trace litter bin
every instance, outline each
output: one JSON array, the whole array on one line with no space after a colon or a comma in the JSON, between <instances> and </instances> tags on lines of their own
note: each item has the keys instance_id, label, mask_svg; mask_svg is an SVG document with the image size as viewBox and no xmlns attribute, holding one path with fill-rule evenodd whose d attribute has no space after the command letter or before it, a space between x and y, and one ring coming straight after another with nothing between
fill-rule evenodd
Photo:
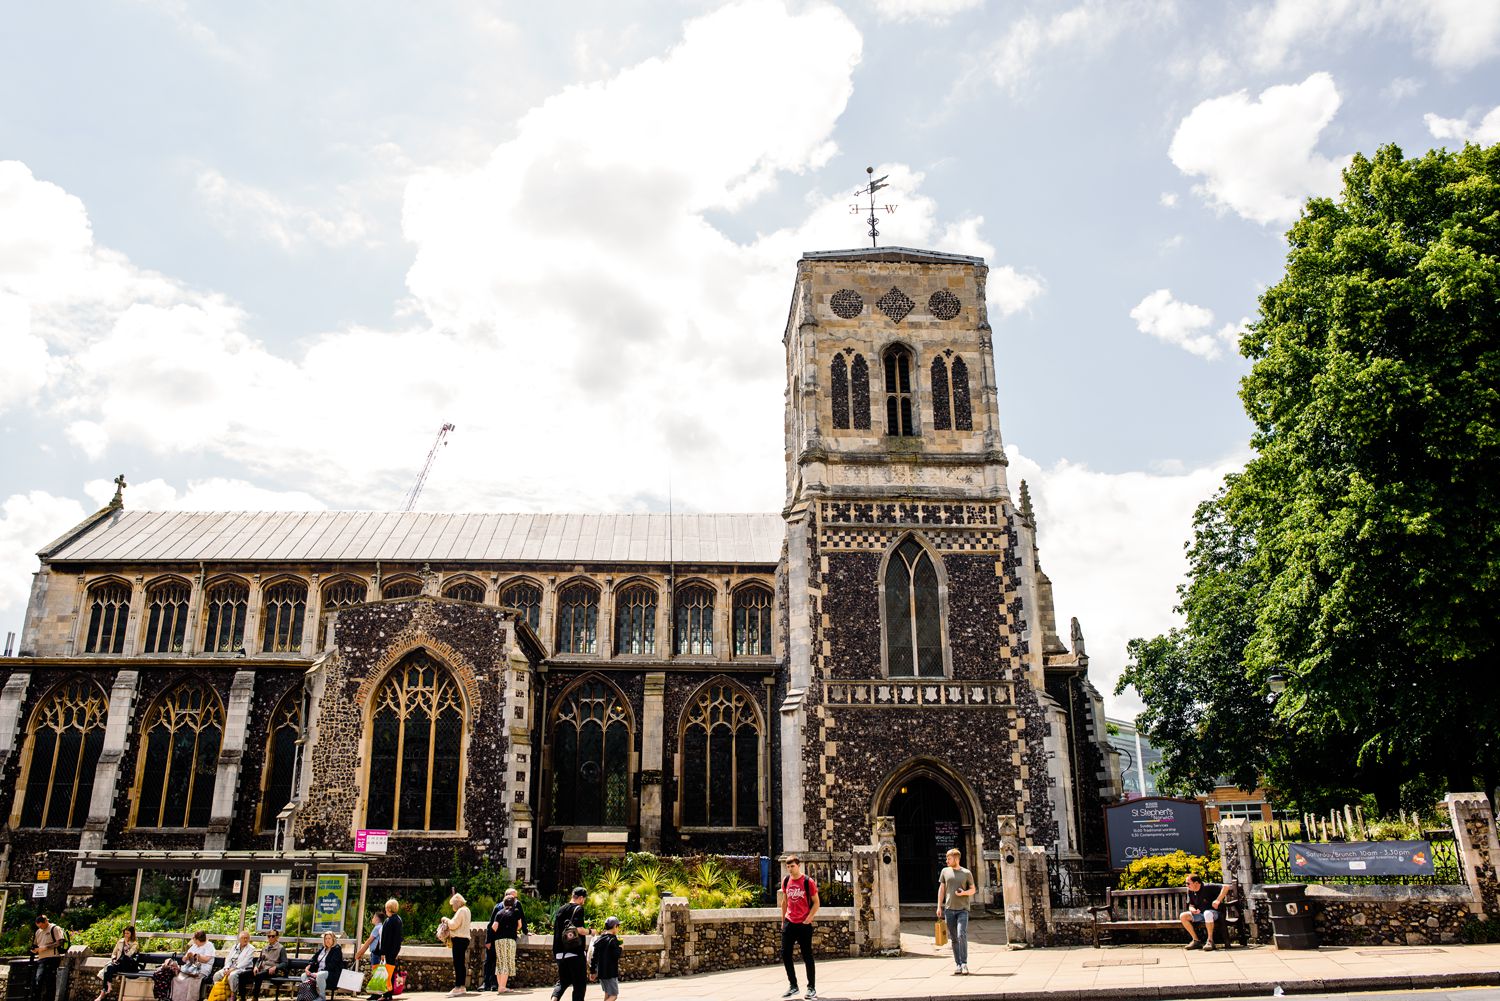
<instances>
[{"instance_id":1,"label":"litter bin","mask_svg":"<svg viewBox=\"0 0 1500 1001\"><path fill-rule=\"evenodd\" d=\"M1305 897L1307 887L1303 884L1277 884L1263 887L1268 899L1275 947L1279 949L1294 950L1317 949L1320 944L1309 905Z\"/></svg>"},{"instance_id":2,"label":"litter bin","mask_svg":"<svg viewBox=\"0 0 1500 1001\"><path fill-rule=\"evenodd\" d=\"M28 958L9 961L9 970L5 996L7 1001L29 1001L32 993L33 975L33 964Z\"/></svg>"}]
</instances>

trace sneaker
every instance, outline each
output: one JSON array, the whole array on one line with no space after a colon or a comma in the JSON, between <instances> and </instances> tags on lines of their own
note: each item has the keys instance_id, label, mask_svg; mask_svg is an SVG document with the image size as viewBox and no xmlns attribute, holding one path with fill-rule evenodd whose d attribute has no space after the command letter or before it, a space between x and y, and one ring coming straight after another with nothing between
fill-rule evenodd
<instances>
[{"instance_id":1,"label":"sneaker","mask_svg":"<svg viewBox=\"0 0 1500 1001\"><path fill-rule=\"evenodd\" d=\"M962 975L963 971L962 966L958 966L956 965L952 971L951 975Z\"/></svg>"},{"instance_id":2,"label":"sneaker","mask_svg":"<svg viewBox=\"0 0 1500 1001\"><path fill-rule=\"evenodd\" d=\"M1207 942L1203 947L1203 951L1207 952L1211 952L1215 950L1216 946L1211 942Z\"/></svg>"},{"instance_id":3,"label":"sneaker","mask_svg":"<svg viewBox=\"0 0 1500 1001\"><path fill-rule=\"evenodd\" d=\"M1204 947L1203 941L1196 938L1194 938L1192 942L1183 948L1188 951L1199 950Z\"/></svg>"},{"instance_id":4,"label":"sneaker","mask_svg":"<svg viewBox=\"0 0 1500 1001\"><path fill-rule=\"evenodd\" d=\"M797 997L799 990L798 986L793 985L786 990L781 996L782 999L791 999Z\"/></svg>"},{"instance_id":5,"label":"sneaker","mask_svg":"<svg viewBox=\"0 0 1500 1001\"><path fill-rule=\"evenodd\" d=\"M808 1001L816 1001L817 993L815 989L810 987L803 996Z\"/></svg>"},{"instance_id":6,"label":"sneaker","mask_svg":"<svg viewBox=\"0 0 1500 1001\"><path fill-rule=\"evenodd\" d=\"M961 966L961 973L964 975L969 975L970 971L967 962Z\"/></svg>"}]
</instances>

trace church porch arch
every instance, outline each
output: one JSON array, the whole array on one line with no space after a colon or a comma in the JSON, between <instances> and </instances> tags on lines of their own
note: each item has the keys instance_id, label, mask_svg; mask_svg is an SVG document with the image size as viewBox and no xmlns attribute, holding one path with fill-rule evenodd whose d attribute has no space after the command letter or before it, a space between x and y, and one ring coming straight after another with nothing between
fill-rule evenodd
<instances>
[{"instance_id":1,"label":"church porch arch","mask_svg":"<svg viewBox=\"0 0 1500 1001\"><path fill-rule=\"evenodd\" d=\"M872 801L871 823L876 816L891 816L895 820L899 885L901 903L935 904L938 879L947 849L957 847L962 853L963 865L971 870L980 889L976 903L987 899L985 867L982 862L983 840L983 814L971 785L947 764L932 758L915 758L893 769L877 789Z\"/></svg>"}]
</instances>

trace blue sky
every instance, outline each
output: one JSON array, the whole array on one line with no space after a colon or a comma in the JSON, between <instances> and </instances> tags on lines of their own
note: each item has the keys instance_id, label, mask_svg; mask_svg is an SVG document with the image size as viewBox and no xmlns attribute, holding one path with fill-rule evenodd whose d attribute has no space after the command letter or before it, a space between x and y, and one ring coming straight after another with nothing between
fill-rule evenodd
<instances>
[{"instance_id":1,"label":"blue sky","mask_svg":"<svg viewBox=\"0 0 1500 1001\"><path fill-rule=\"evenodd\" d=\"M1015 476L1031 481L1061 615L1081 618L1102 689L1124 665L1123 641L1167 627L1191 510L1246 453L1233 335L1281 270L1285 229L1307 195L1334 194L1347 157L1395 141L1411 156L1437 145L1500 141L1500 4L1489 0L1265 2L890 0L845 3L511 3L200 5L178 0L18 5L0 44L0 316L0 631L18 629L36 548L107 499L116 472L130 477L130 507L368 508L398 505L442 421L458 425L420 503L429 510L630 510L663 508L669 475L682 509L778 510L781 500L781 329L798 254L862 244L863 224L846 209L870 164L891 175L883 242L982 254L989 260L1001 417Z\"/></svg>"}]
</instances>

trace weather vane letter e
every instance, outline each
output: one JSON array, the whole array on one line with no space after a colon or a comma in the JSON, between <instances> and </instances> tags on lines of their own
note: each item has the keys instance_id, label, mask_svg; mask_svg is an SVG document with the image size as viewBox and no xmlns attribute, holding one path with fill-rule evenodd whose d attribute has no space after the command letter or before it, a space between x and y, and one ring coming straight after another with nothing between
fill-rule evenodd
<instances>
[{"instance_id":1,"label":"weather vane letter e","mask_svg":"<svg viewBox=\"0 0 1500 1001\"><path fill-rule=\"evenodd\" d=\"M868 233L872 242L872 248L877 247L878 229L877 211L882 211L887 214L892 214L897 210L898 204L884 204L877 207L874 201L874 194L889 185L885 183L890 175L884 175L877 179L873 178L873 167L867 167L867 175L870 179L868 185L856 191L855 195L868 195L869 200L867 221L869 225ZM850 206L851 214L859 214L866 208L856 203Z\"/></svg>"}]
</instances>

